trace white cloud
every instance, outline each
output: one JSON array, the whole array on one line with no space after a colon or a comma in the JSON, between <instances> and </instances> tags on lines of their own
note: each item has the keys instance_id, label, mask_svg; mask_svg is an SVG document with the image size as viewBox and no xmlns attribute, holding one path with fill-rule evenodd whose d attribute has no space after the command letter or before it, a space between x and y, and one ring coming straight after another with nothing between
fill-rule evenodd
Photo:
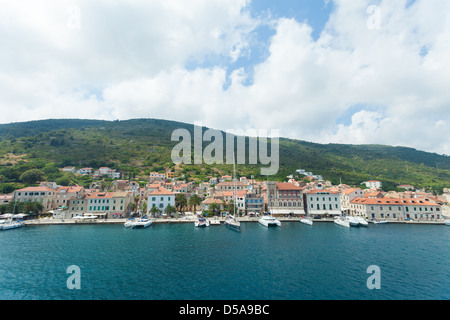
<instances>
[{"instance_id":1,"label":"white cloud","mask_svg":"<svg viewBox=\"0 0 450 320\"><path fill-rule=\"evenodd\" d=\"M263 21L252 17L246 0L87 1L29 1L21 2L6 0L2 5L0 16L0 41L8 50L0 50L0 111L12 110L3 118L3 122L60 117L123 119L138 117L160 118L188 122L201 121L208 126L221 129L254 128L281 129L282 136L324 143L373 143L410 146L429 151L450 154L450 67L448 63L450 52L450 3L445 0L418 0L406 9L407 0L379 1L380 27L373 30L367 27L369 1L334 0L335 9L319 39L311 38L312 26L285 18ZM273 27L276 33L270 40L268 59L254 66L252 82L248 85L245 69L227 70L232 64L252 51L253 31L263 23ZM74 5L80 8L80 30L68 27L69 7ZM337 121L356 105L361 106L343 125ZM189 63L201 65L205 61L216 62L212 67L185 67Z\"/></svg>"}]
</instances>

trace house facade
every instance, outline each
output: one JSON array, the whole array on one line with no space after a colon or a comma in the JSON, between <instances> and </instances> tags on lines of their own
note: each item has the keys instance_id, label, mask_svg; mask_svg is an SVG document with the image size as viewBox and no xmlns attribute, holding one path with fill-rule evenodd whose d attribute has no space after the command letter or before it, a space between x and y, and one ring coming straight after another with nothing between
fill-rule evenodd
<instances>
[{"instance_id":1,"label":"house facade","mask_svg":"<svg viewBox=\"0 0 450 320\"><path fill-rule=\"evenodd\" d=\"M303 202L303 189L294 184L290 183L268 182L267 186L268 194L268 211L273 215L303 215L305 214Z\"/></svg>"},{"instance_id":2,"label":"house facade","mask_svg":"<svg viewBox=\"0 0 450 320\"><path fill-rule=\"evenodd\" d=\"M314 189L306 192L304 196L305 202L305 206L307 214L311 216L330 217L336 216L342 214L341 203L341 196L339 192L335 191L324 190L320 190Z\"/></svg>"},{"instance_id":3,"label":"house facade","mask_svg":"<svg viewBox=\"0 0 450 320\"><path fill-rule=\"evenodd\" d=\"M397 198L385 198L381 199L371 198L357 198L351 201L351 209L350 213L355 216L362 216L366 218L375 220L384 219L403 220L407 219L422 220L440 219L442 214L440 205L426 200Z\"/></svg>"},{"instance_id":4,"label":"house facade","mask_svg":"<svg viewBox=\"0 0 450 320\"><path fill-rule=\"evenodd\" d=\"M155 207L159 209L162 214L169 205L175 207L175 193L172 192L163 187L159 187L158 189L151 192L148 195L147 214L150 214L151 207Z\"/></svg>"},{"instance_id":5,"label":"house facade","mask_svg":"<svg viewBox=\"0 0 450 320\"><path fill-rule=\"evenodd\" d=\"M14 201L23 202L39 202L42 204L44 211L53 209L53 206L56 195L56 190L45 187L28 187L14 191Z\"/></svg>"}]
</instances>

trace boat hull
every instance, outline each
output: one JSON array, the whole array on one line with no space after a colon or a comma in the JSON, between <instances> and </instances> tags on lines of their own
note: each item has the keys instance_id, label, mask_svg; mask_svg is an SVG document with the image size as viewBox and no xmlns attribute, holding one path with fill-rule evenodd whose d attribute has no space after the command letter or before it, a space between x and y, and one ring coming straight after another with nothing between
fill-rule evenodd
<instances>
[{"instance_id":1,"label":"boat hull","mask_svg":"<svg viewBox=\"0 0 450 320\"><path fill-rule=\"evenodd\" d=\"M359 226L364 227L368 227L368 222L362 217L356 217L357 221L359 222Z\"/></svg>"},{"instance_id":2,"label":"boat hull","mask_svg":"<svg viewBox=\"0 0 450 320\"><path fill-rule=\"evenodd\" d=\"M351 216L347 216L345 219L346 223L347 221L348 223L351 227L358 227L360 225L359 221L355 218Z\"/></svg>"},{"instance_id":3,"label":"boat hull","mask_svg":"<svg viewBox=\"0 0 450 320\"><path fill-rule=\"evenodd\" d=\"M131 225L133 226L130 226L134 229L135 228L145 228L149 227L152 223L152 221L147 221L149 222L137 222Z\"/></svg>"},{"instance_id":4,"label":"boat hull","mask_svg":"<svg viewBox=\"0 0 450 320\"><path fill-rule=\"evenodd\" d=\"M209 227L210 223L209 225L209 221L202 222L196 221L195 224L196 227L202 228Z\"/></svg>"},{"instance_id":5,"label":"boat hull","mask_svg":"<svg viewBox=\"0 0 450 320\"><path fill-rule=\"evenodd\" d=\"M350 228L350 226L349 222L341 219L335 219L334 222L336 224L343 227Z\"/></svg>"},{"instance_id":6,"label":"boat hull","mask_svg":"<svg viewBox=\"0 0 450 320\"><path fill-rule=\"evenodd\" d=\"M241 227L239 223L231 222L229 222L225 221L224 223L226 227L230 228L231 229L236 231L240 231L241 229Z\"/></svg>"},{"instance_id":7,"label":"boat hull","mask_svg":"<svg viewBox=\"0 0 450 320\"><path fill-rule=\"evenodd\" d=\"M8 230L20 228L24 226L24 224L20 223L12 223L10 224L3 224L0 226L0 230Z\"/></svg>"},{"instance_id":8,"label":"boat hull","mask_svg":"<svg viewBox=\"0 0 450 320\"><path fill-rule=\"evenodd\" d=\"M312 226L313 225L313 221L312 221L308 219L300 219L300 222L304 224Z\"/></svg>"}]
</instances>

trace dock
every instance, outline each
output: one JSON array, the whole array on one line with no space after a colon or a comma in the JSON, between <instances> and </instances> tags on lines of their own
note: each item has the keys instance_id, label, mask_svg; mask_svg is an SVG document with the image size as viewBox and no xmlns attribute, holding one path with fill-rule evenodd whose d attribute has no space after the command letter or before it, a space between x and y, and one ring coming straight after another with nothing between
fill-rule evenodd
<instances>
[{"instance_id":1,"label":"dock","mask_svg":"<svg viewBox=\"0 0 450 320\"><path fill-rule=\"evenodd\" d=\"M127 219L103 219L103 218L88 220L66 219L40 218L42 219L25 220L24 223L27 226L63 225L93 225L116 224L124 224ZM399 224L422 225L445 225L444 220L425 220L415 221L393 220L388 220L389 224ZM182 217L178 218L154 218L152 222L157 224L162 223L170 224L175 223L195 223L196 219L192 217ZM221 223L226 219L222 217L217 217L213 218L208 218L211 226L221 225ZM259 222L257 217L246 217L239 217L238 220L243 223ZM295 217L276 217L281 222L299 222L299 218ZM316 223L333 223L334 219L329 218L321 219L312 220Z\"/></svg>"}]
</instances>

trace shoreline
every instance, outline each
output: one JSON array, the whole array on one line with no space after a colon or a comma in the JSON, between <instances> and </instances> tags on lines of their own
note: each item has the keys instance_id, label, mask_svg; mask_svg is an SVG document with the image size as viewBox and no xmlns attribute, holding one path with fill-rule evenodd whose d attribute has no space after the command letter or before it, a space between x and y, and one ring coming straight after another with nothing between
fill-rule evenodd
<instances>
[{"instance_id":1,"label":"shoreline","mask_svg":"<svg viewBox=\"0 0 450 320\"><path fill-rule=\"evenodd\" d=\"M97 225L124 224L127 219L97 219L89 221L82 221L70 219L59 219L44 218L37 220L28 220L24 221L25 226L37 226L60 225ZM190 223L194 224L197 219L185 218L171 218L167 219L159 218L153 219L153 223L158 224L167 224ZM390 221L388 219L388 224L399 224L422 225L445 225L444 221L436 221L432 220L424 221L396 221L398 220ZM226 220L223 218L219 218L215 219L208 219L211 226L220 225ZM253 223L258 222L258 218L253 218L246 217L238 219L241 223ZM276 218L281 222L295 222L300 223L299 218ZM312 220L316 223L334 223L334 219L321 219L319 220ZM368 221L371 225L370 221Z\"/></svg>"}]
</instances>

